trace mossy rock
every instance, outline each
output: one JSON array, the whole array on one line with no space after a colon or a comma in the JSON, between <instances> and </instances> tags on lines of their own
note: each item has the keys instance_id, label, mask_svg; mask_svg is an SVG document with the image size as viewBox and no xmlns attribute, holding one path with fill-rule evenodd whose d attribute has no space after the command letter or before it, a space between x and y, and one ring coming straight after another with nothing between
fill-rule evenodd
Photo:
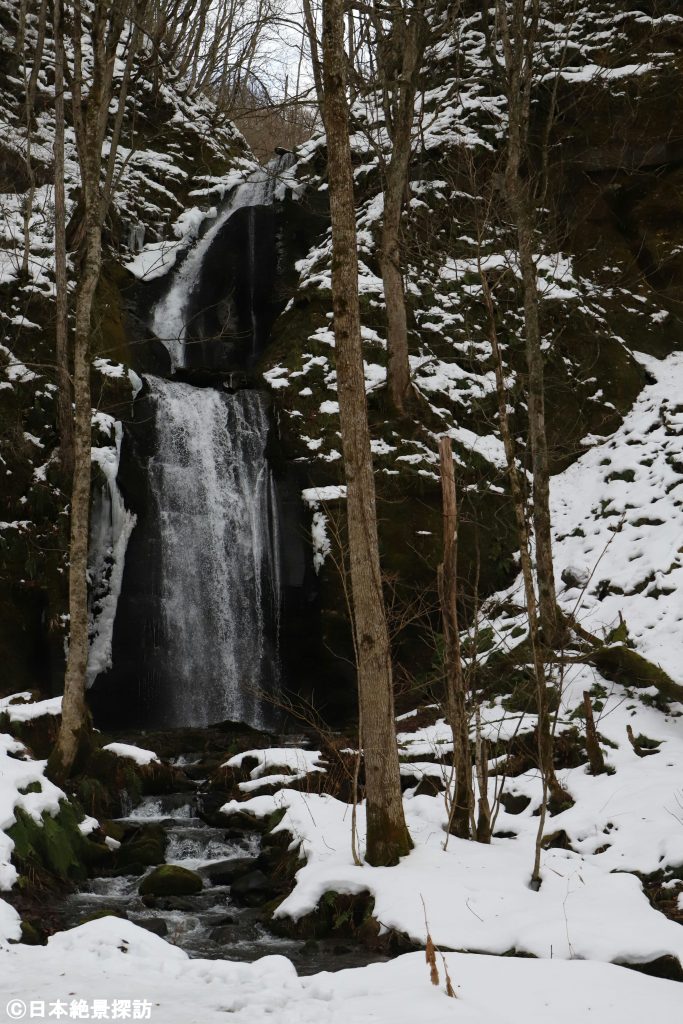
<instances>
[{"instance_id":1,"label":"mossy rock","mask_svg":"<svg viewBox=\"0 0 683 1024\"><path fill-rule=\"evenodd\" d=\"M79 800L87 812L98 818L114 816L122 812L122 794L126 792L133 803L138 803L142 792L142 785L138 766L129 759L119 757L108 751L101 749L95 749L90 751L77 776L74 781Z\"/></svg>"},{"instance_id":2,"label":"mossy rock","mask_svg":"<svg viewBox=\"0 0 683 1024\"><path fill-rule=\"evenodd\" d=\"M162 826L157 824L150 824L137 827L132 835L125 837L120 848L116 853L114 870L118 873L127 874L134 873L133 868L143 869L147 867L163 864L168 839Z\"/></svg>"},{"instance_id":3,"label":"mossy rock","mask_svg":"<svg viewBox=\"0 0 683 1024\"><path fill-rule=\"evenodd\" d=\"M21 943L29 945L45 945L45 939L41 934L34 924L26 920L21 920Z\"/></svg>"},{"instance_id":4,"label":"mossy rock","mask_svg":"<svg viewBox=\"0 0 683 1024\"><path fill-rule=\"evenodd\" d=\"M331 890L324 893L314 910L295 921L288 918L274 918L273 925L275 930L281 934L308 939L319 939L332 936L367 940L372 932L373 938L379 931L379 924L373 916L375 899L367 890L356 894L341 893Z\"/></svg>"},{"instance_id":5,"label":"mossy rock","mask_svg":"<svg viewBox=\"0 0 683 1024\"><path fill-rule=\"evenodd\" d=\"M164 864L156 868L142 880L139 886L139 893L143 896L178 896L195 895L203 889L203 882L201 876L195 872L180 866Z\"/></svg>"},{"instance_id":6,"label":"mossy rock","mask_svg":"<svg viewBox=\"0 0 683 1024\"><path fill-rule=\"evenodd\" d=\"M648 661L635 651L622 645L599 648L590 654L588 659L606 679L624 686L640 688L655 687L665 702L683 702L683 687L670 678L661 668Z\"/></svg>"},{"instance_id":7,"label":"mossy rock","mask_svg":"<svg viewBox=\"0 0 683 1024\"><path fill-rule=\"evenodd\" d=\"M15 822L7 831L14 844L12 858L23 878L21 884L28 885L28 879L40 875L41 881L46 884L78 880L87 877L86 863L90 860L90 847L94 845L79 832L78 824L80 815L72 805L62 801L58 815L52 817L45 811L39 823L21 808L15 810Z\"/></svg>"}]
</instances>

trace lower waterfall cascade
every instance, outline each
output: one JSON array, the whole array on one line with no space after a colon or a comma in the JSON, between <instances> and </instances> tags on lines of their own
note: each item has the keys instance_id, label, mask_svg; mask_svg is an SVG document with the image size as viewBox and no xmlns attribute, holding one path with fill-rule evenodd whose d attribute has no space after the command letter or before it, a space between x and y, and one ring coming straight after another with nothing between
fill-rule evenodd
<instances>
[{"instance_id":1,"label":"lower waterfall cascade","mask_svg":"<svg viewBox=\"0 0 683 1024\"><path fill-rule=\"evenodd\" d=\"M150 484L158 505L160 532L161 621L168 661L177 680L165 718L169 725L203 726L226 719L244 721L257 728L264 724L258 690L273 691L277 684L277 624L280 593L277 497L265 454L269 426L266 397L255 391L244 391L231 395L149 376L148 382L156 412L158 453L150 462Z\"/></svg>"}]
</instances>

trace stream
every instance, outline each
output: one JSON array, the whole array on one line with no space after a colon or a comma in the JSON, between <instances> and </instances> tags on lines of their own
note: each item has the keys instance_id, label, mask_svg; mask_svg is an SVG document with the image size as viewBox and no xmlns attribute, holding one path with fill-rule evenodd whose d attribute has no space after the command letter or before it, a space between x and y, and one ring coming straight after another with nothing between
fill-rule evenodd
<instances>
[{"instance_id":1,"label":"stream","mask_svg":"<svg viewBox=\"0 0 683 1024\"><path fill-rule=\"evenodd\" d=\"M267 955L278 954L288 957L301 975L365 965L390 959L385 954L355 943L346 944L336 937L305 940L280 936L270 928L268 912L262 906L247 906L231 897L231 886L211 876L239 864L243 871L258 868L262 836L258 831L210 824L205 819L205 800L215 806L215 793L207 794L203 762L194 751L173 759L174 764L187 772L194 790L145 797L116 822L128 830L151 825L162 826L168 839L164 862L190 869L203 876L203 889L194 896L141 897L138 891L142 879L154 869L146 868L143 874L102 875L88 879L76 891L63 897L57 908L61 928L71 928L95 916L113 912L153 932L194 958L252 961ZM215 811L210 816L215 823Z\"/></svg>"}]
</instances>

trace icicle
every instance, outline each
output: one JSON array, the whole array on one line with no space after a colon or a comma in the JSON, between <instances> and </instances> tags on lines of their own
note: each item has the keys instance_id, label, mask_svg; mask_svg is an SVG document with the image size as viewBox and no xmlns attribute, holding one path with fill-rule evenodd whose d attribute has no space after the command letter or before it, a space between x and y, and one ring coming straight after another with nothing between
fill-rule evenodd
<instances>
[{"instance_id":1,"label":"icicle","mask_svg":"<svg viewBox=\"0 0 683 1024\"><path fill-rule=\"evenodd\" d=\"M95 494L90 539L89 570L91 585L90 643L88 661L88 686L92 685L98 674L112 666L112 640L115 617L122 584L126 550L130 536L136 523L136 516L127 510L117 483L122 437L122 423L114 421L115 447L92 448L92 457L105 475L106 487Z\"/></svg>"}]
</instances>

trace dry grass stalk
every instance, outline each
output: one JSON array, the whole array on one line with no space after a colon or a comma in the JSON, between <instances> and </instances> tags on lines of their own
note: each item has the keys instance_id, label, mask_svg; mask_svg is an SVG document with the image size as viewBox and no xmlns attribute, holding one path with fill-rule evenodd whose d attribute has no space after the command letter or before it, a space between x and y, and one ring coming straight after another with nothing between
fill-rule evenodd
<instances>
[{"instance_id":1,"label":"dry grass stalk","mask_svg":"<svg viewBox=\"0 0 683 1024\"><path fill-rule=\"evenodd\" d=\"M430 965L430 980L433 985L438 986L440 981L436 959L436 952L431 935L428 932L425 953L426 962Z\"/></svg>"},{"instance_id":2,"label":"dry grass stalk","mask_svg":"<svg viewBox=\"0 0 683 1024\"><path fill-rule=\"evenodd\" d=\"M436 959L436 948L434 944L430 933L425 904L423 896L421 898L423 908L426 932L427 936L425 951L425 958L427 963L430 967L430 979L433 985L438 986L440 981Z\"/></svg>"},{"instance_id":3,"label":"dry grass stalk","mask_svg":"<svg viewBox=\"0 0 683 1024\"><path fill-rule=\"evenodd\" d=\"M457 998L457 995L452 983L452 980L448 971L447 964L444 954L440 952L445 976L446 986L446 995L451 998Z\"/></svg>"}]
</instances>

